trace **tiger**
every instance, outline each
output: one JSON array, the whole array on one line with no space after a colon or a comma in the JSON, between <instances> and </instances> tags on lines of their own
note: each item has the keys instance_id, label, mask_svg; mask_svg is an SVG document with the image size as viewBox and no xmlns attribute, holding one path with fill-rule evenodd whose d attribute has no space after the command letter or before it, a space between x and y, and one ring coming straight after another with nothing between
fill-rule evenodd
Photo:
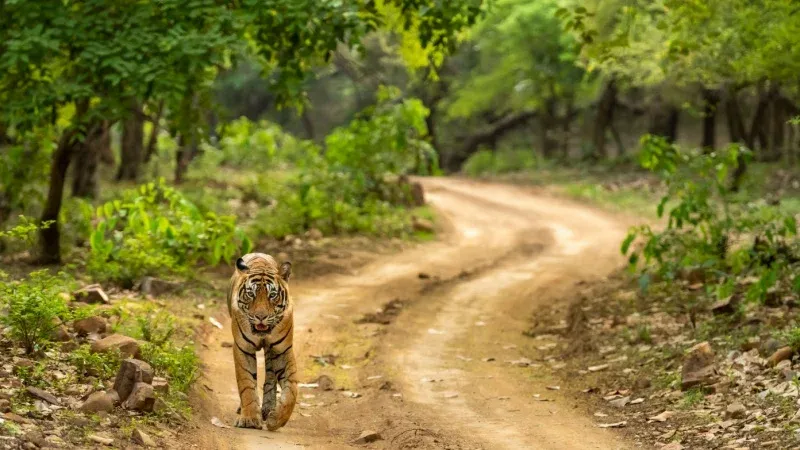
<instances>
[{"instance_id":1,"label":"tiger","mask_svg":"<svg viewBox=\"0 0 800 450\"><path fill-rule=\"evenodd\" d=\"M280 266L272 256L261 253L249 253L237 259L227 298L227 302L234 344L232 348L240 402L235 427L260 429L264 420L268 430L275 431L287 423L293 411L297 396L297 369L293 346L293 302L289 292L288 282L291 276L292 266L290 262L283 262ZM263 390L263 400L260 409L256 390L257 380L257 368L256 351L264 349L265 375ZM281 396L277 398L277 384L281 386Z\"/></svg>"}]
</instances>

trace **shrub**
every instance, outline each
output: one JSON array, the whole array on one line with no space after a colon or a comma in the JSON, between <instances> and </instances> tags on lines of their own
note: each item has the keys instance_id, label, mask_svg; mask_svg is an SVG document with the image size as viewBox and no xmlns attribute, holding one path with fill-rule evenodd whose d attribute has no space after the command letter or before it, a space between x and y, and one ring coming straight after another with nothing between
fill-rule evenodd
<instances>
[{"instance_id":1,"label":"shrub","mask_svg":"<svg viewBox=\"0 0 800 450\"><path fill-rule=\"evenodd\" d=\"M195 264L201 261L211 265L230 259L238 252L247 253L251 247L251 242L237 226L233 216L220 216L212 212L203 213L177 191L167 186L162 180L157 183L149 183L124 193L121 199L108 202L97 208L96 217L97 222L90 238L91 250L87 268L95 278L114 281L126 286L132 285L135 280L143 276L167 273L186 273Z\"/></svg>"},{"instance_id":2,"label":"shrub","mask_svg":"<svg viewBox=\"0 0 800 450\"><path fill-rule=\"evenodd\" d=\"M0 321L9 328L10 336L21 344L28 354L40 351L49 342L53 330L63 321L70 320L74 314L69 309L64 299L59 294L65 290L69 290L70 280L63 272L57 276L50 275L46 270L31 272L28 279L24 281L6 281L0 278L0 299L8 313L0 317Z\"/></svg>"},{"instance_id":3,"label":"shrub","mask_svg":"<svg viewBox=\"0 0 800 450\"><path fill-rule=\"evenodd\" d=\"M473 154L462 166L462 171L466 174L470 176L495 175L535 168L537 164L536 156L532 150L528 149L505 149L496 151L481 150Z\"/></svg>"},{"instance_id":4,"label":"shrub","mask_svg":"<svg viewBox=\"0 0 800 450\"><path fill-rule=\"evenodd\" d=\"M156 374L168 378L172 387L180 391L185 392L197 378L199 374L199 358L191 345L186 345L179 348L168 343L164 343L160 345L148 342L142 346L142 359L148 362L153 368Z\"/></svg>"},{"instance_id":5,"label":"shrub","mask_svg":"<svg viewBox=\"0 0 800 450\"><path fill-rule=\"evenodd\" d=\"M119 352L113 352L95 353L91 351L89 345L85 344L69 354L69 360L76 368L79 374L87 376L94 376L104 380L114 377L120 367L121 361L121 356Z\"/></svg>"},{"instance_id":6,"label":"shrub","mask_svg":"<svg viewBox=\"0 0 800 450\"><path fill-rule=\"evenodd\" d=\"M783 212L779 207L760 203L737 203L734 194L729 188L729 174L735 169L742 154L749 155L748 151L734 144L721 152L704 153L700 151L683 152L660 137L645 136L640 160L644 167L660 175L668 190L656 208L659 218L667 211L668 221L665 230L657 231L646 225L633 228L622 245L622 253L628 254L631 267L644 266L643 285L647 284L652 271L664 279L673 279L682 272L699 271L718 281L720 294L731 295L732 279L749 273L759 279L748 288L747 297L751 299L764 299L779 279L788 277L790 265L796 262L790 240L796 235L797 225L794 217ZM640 247L632 245L638 240L642 243Z\"/></svg>"}]
</instances>

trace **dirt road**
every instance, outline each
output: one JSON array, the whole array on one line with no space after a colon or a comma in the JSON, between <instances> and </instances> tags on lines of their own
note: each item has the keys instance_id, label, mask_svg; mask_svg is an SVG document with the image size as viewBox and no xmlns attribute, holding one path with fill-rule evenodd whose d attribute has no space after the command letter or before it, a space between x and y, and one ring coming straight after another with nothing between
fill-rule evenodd
<instances>
[{"instance_id":1,"label":"dirt road","mask_svg":"<svg viewBox=\"0 0 800 450\"><path fill-rule=\"evenodd\" d=\"M301 368L301 382L310 383L320 374L331 375L338 389L330 391L301 387L299 405L288 425L277 432L217 428L219 439L238 449L310 447L316 449L358 448L353 442L364 429L379 432L383 439L367 445L372 448L501 449L595 449L642 448L641 444L626 442L612 430L597 428L596 418L588 417L571 399L555 389L547 365L558 361L536 361L537 350L548 347L549 341L522 336L538 307L563 300L577 282L606 275L621 262L618 249L627 226L623 221L580 205L536 194L522 188L452 179L424 179L427 199L437 211L444 229L440 240L368 264L351 274L303 279L301 267L296 267L297 280L291 289L296 303L295 349ZM203 357L207 366L206 383L215 395L209 413L232 425L238 401L230 350L220 344L231 339L227 322L224 330L211 334ZM399 315L385 314L368 324L354 321L396 299ZM525 367L526 357L535 360Z\"/></svg>"}]
</instances>

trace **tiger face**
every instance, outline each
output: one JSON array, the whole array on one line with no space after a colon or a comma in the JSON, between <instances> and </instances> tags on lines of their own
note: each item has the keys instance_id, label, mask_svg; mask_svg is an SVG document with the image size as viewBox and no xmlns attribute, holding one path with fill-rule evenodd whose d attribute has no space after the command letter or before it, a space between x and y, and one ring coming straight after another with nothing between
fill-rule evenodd
<instances>
[{"instance_id":1,"label":"tiger face","mask_svg":"<svg viewBox=\"0 0 800 450\"><path fill-rule=\"evenodd\" d=\"M289 306L288 283L291 273L291 263L285 262L279 266L271 256L259 253L252 253L239 258L236 263L236 271L232 279L235 285L235 307L243 315L250 327L250 332L256 335L265 335L270 333L276 325L283 320L284 314Z\"/></svg>"}]
</instances>

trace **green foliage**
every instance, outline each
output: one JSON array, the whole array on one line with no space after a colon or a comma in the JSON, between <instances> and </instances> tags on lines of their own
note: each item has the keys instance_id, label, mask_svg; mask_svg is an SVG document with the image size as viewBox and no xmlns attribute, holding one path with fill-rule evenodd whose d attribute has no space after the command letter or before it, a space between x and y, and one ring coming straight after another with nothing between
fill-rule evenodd
<instances>
[{"instance_id":1,"label":"green foliage","mask_svg":"<svg viewBox=\"0 0 800 450\"><path fill-rule=\"evenodd\" d=\"M537 166L537 159L533 151L529 149L514 149L512 150L503 150L495 151L481 150L472 155L464 164L462 168L463 172L470 176L494 175L532 169Z\"/></svg>"},{"instance_id":2,"label":"green foliage","mask_svg":"<svg viewBox=\"0 0 800 450\"><path fill-rule=\"evenodd\" d=\"M86 376L93 376L99 379L104 380L113 378L119 369L121 361L121 357L118 351L112 352L95 353L90 350L90 345L86 344L80 347L69 354L69 360L71 364L75 366L79 374Z\"/></svg>"},{"instance_id":3,"label":"green foliage","mask_svg":"<svg viewBox=\"0 0 800 450\"><path fill-rule=\"evenodd\" d=\"M168 342L176 330L175 325L175 317L165 311L158 311L153 314L147 314L137 315L136 319L142 339L157 346L163 346Z\"/></svg>"},{"instance_id":4,"label":"green foliage","mask_svg":"<svg viewBox=\"0 0 800 450\"><path fill-rule=\"evenodd\" d=\"M652 267L663 278L672 279L681 273L697 270L712 274L721 281L720 295L730 294L730 289L725 289L728 275L736 277L751 273L759 280L750 286L747 294L750 299L764 299L780 278L785 275L794 259L787 240L796 236L797 226L794 216L782 212L779 207L755 203L738 204L728 186L728 175L736 166L744 149L734 145L723 151L705 154L698 151L683 152L658 137L645 136L640 160L644 167L658 174L665 182L668 191L656 208L659 217L667 213L668 221L665 230L657 231L646 225L633 228L622 244L622 254L627 254L632 268L643 262L646 275ZM640 239L641 247L634 245Z\"/></svg>"},{"instance_id":5,"label":"green foliage","mask_svg":"<svg viewBox=\"0 0 800 450\"><path fill-rule=\"evenodd\" d=\"M0 301L7 311L6 315L0 316L0 322L8 327L10 337L20 343L28 354L43 350L49 341L53 330L63 321L71 320L73 312L68 308L65 300L58 294L69 289L71 281L63 272L57 276L50 275L46 270L31 272L27 280L21 281L10 281L0 278Z\"/></svg>"},{"instance_id":6,"label":"green foliage","mask_svg":"<svg viewBox=\"0 0 800 450\"><path fill-rule=\"evenodd\" d=\"M0 239L7 238L7 239L23 241L30 244L32 241L36 232L43 228L51 226L54 222L50 221L42 222L36 221L20 214L19 219L19 223L5 231L0 231Z\"/></svg>"},{"instance_id":7,"label":"green foliage","mask_svg":"<svg viewBox=\"0 0 800 450\"><path fill-rule=\"evenodd\" d=\"M185 273L201 260L209 265L229 260L237 253L247 253L252 246L249 239L236 226L234 216L220 216L212 212L202 214L195 205L190 202L176 190L165 185L163 180L156 183L149 183L122 194L120 199L108 202L97 208L96 215L97 222L90 238L91 251L87 267L90 273L98 279L109 279L125 285L132 285L135 280L146 275L155 275L173 272Z\"/></svg>"},{"instance_id":8,"label":"green foliage","mask_svg":"<svg viewBox=\"0 0 800 450\"><path fill-rule=\"evenodd\" d=\"M182 392L186 392L199 375L199 358L191 345L186 345L181 347L177 347L166 342L159 345L150 342L146 342L142 347L142 358L152 366L156 374L168 378L172 387Z\"/></svg>"}]
</instances>

